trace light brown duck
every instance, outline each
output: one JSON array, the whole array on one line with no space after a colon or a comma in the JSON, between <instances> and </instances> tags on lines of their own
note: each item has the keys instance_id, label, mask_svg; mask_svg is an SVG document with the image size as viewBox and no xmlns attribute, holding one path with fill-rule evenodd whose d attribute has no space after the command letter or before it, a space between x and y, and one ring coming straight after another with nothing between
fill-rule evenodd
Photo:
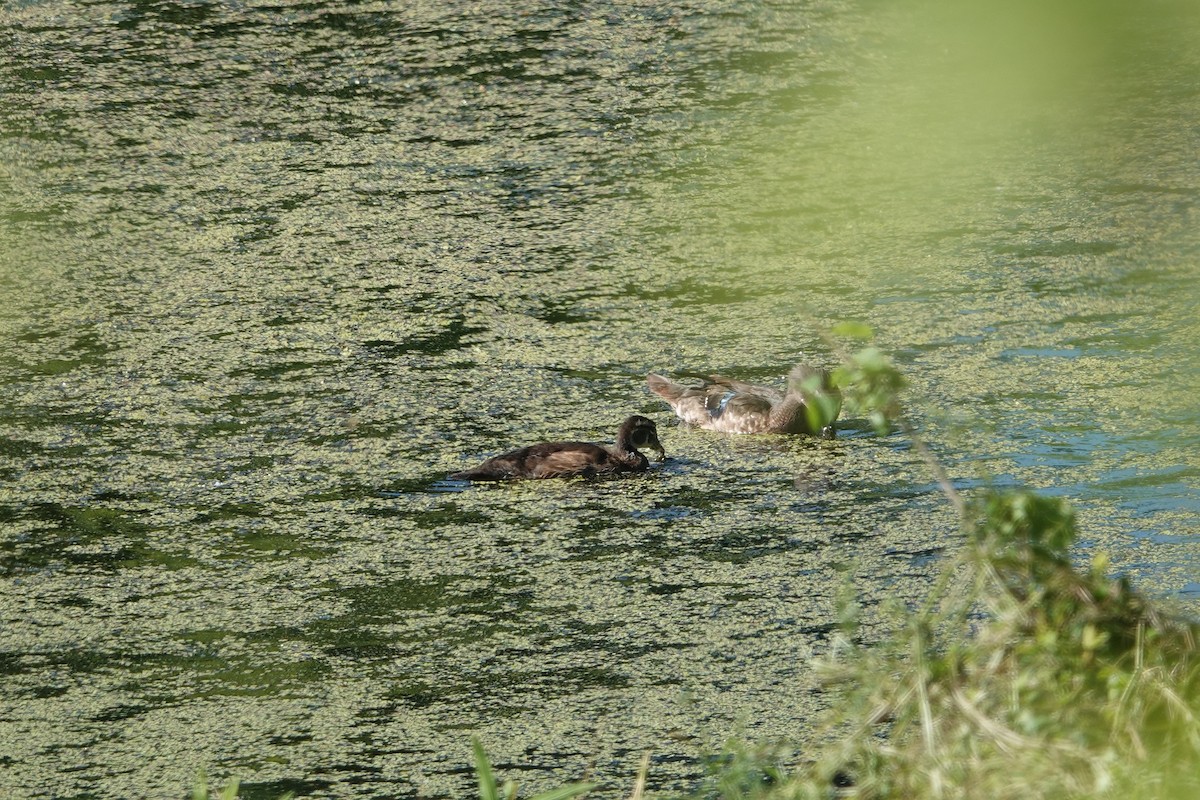
<instances>
[{"instance_id":1,"label":"light brown duck","mask_svg":"<svg viewBox=\"0 0 1200 800\"><path fill-rule=\"evenodd\" d=\"M835 434L834 424L841 407L841 393L831 384L829 372L799 364L788 374L786 390L782 392L772 387L759 386L714 375L696 384L677 383L653 372L646 377L649 388L667 402L682 421L701 428L730 433L776 433L820 435L831 439Z\"/></svg>"}]
</instances>

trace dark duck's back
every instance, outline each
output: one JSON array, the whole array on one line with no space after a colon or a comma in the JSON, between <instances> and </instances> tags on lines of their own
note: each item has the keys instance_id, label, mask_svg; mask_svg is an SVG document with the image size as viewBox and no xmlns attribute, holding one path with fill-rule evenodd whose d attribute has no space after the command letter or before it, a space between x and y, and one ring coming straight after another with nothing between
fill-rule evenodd
<instances>
[{"instance_id":1,"label":"dark duck's back","mask_svg":"<svg viewBox=\"0 0 1200 800\"><path fill-rule=\"evenodd\" d=\"M711 430L732 433L780 433L834 436L833 425L841 406L841 395L832 385L827 371L799 365L788 374L786 391L781 392L774 388L750 384L718 376L711 376L697 384L680 384L654 373L647 376L647 383L650 389L664 399L684 423Z\"/></svg>"},{"instance_id":2,"label":"dark duck's back","mask_svg":"<svg viewBox=\"0 0 1200 800\"><path fill-rule=\"evenodd\" d=\"M650 463L638 448L650 449L658 452L660 461L665 456L654 422L645 417L636 415L628 418L621 424L614 446L585 442L548 442L517 449L489 459L476 467L449 475L450 479L478 481L555 478L645 471Z\"/></svg>"}]
</instances>

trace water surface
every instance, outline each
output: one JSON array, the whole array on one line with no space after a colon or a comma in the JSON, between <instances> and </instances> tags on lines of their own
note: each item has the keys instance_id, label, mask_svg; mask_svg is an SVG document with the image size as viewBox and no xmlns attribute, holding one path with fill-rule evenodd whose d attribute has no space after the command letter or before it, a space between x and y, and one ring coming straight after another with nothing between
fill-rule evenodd
<instances>
[{"instance_id":1,"label":"water surface","mask_svg":"<svg viewBox=\"0 0 1200 800\"><path fill-rule=\"evenodd\" d=\"M246 797L460 797L471 791L470 735L480 734L501 772L533 791L587 775L603 782L602 797L627 796L643 750L652 751L651 789L687 790L724 737L790 738L802 754L823 699L808 662L827 647L847 581L864 603L864 639L880 635L883 598L919 602L958 536L957 522L901 436L875 437L861 420L845 419L837 441L712 435L678 428L641 382L646 371L718 371L777 384L796 361L835 362L821 328L844 318L869 322L910 379L909 406L961 487L1028 485L1072 499L1081 511L1081 560L1102 548L1149 593L1195 603L1197 555L1196 356L1198 53L1194 15L1164 2L1142 16L1097 16L1070 4L1020 4L1000 19L957 16L913 2L890 9L852 3L637 6L376 3L194 4L49 2L5 6L0 187L0 521L0 793L29 797L180 796L201 766L216 780L239 775ZM657 420L670 461L630 480L462 487L444 475L511 447L545 438L611 439L621 418L638 411Z\"/></svg>"}]
</instances>

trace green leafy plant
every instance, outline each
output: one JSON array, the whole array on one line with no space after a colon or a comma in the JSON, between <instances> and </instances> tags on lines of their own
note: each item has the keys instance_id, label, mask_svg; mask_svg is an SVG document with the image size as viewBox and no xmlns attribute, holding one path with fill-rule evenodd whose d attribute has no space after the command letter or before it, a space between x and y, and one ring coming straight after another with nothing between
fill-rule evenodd
<instances>
[{"instance_id":1,"label":"green leafy plant","mask_svg":"<svg viewBox=\"0 0 1200 800\"><path fill-rule=\"evenodd\" d=\"M193 785L192 794L192 800L237 800L240 787L240 780L233 776L221 790L210 789L205 771L201 769ZM288 792L279 797L278 800L290 800L294 797L294 793Z\"/></svg>"},{"instance_id":2,"label":"green leafy plant","mask_svg":"<svg viewBox=\"0 0 1200 800\"><path fill-rule=\"evenodd\" d=\"M231 778L224 788L219 790L210 790L205 772L202 768L194 783L192 793L192 800L236 800L238 793L240 782L237 778Z\"/></svg>"},{"instance_id":3,"label":"green leafy plant","mask_svg":"<svg viewBox=\"0 0 1200 800\"><path fill-rule=\"evenodd\" d=\"M848 413L863 415L879 435L887 435L900 415L900 393L906 385L903 376L878 347L868 344L855 352L844 356L842 364L833 371L832 382L842 393ZM875 332L863 323L842 323L831 329L834 335L861 342L869 342Z\"/></svg>"},{"instance_id":4,"label":"green leafy plant","mask_svg":"<svg viewBox=\"0 0 1200 800\"><path fill-rule=\"evenodd\" d=\"M1025 491L985 492L965 501L902 412L903 377L880 350L869 343L873 333L868 326L849 322L832 332L861 344L832 375L850 413L863 415L879 435L902 430L937 478L944 494L960 514L965 537L921 609L892 605L895 635L867 648L852 644L857 617L851 597L842 597L842 630L819 666L836 700L824 724L828 743L804 766L788 773L742 746L714 786L720 798L824 798L836 795L863 798L1150 798L1172 800L1200 796L1200 626L1142 597L1124 579L1107 577L1108 559L1100 553L1083 572L1074 567L1069 552L1076 538L1075 514L1066 502ZM756 775L771 775L771 781L745 780Z\"/></svg>"},{"instance_id":5,"label":"green leafy plant","mask_svg":"<svg viewBox=\"0 0 1200 800\"><path fill-rule=\"evenodd\" d=\"M480 794L480 800L518 800L518 788L514 781L508 780L502 785L498 784L485 750L478 737L473 737L472 742L476 772ZM532 796L529 800L567 800L582 795L596 787L595 783L574 783Z\"/></svg>"}]
</instances>

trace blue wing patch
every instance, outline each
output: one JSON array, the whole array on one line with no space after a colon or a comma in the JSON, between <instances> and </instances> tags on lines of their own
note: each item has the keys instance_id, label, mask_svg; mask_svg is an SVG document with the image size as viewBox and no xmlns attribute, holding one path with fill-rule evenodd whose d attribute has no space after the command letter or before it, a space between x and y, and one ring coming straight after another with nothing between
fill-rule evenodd
<instances>
[{"instance_id":1,"label":"blue wing patch","mask_svg":"<svg viewBox=\"0 0 1200 800\"><path fill-rule=\"evenodd\" d=\"M736 392L730 391L724 394L720 399L718 403L714 408L710 404L715 398L711 396L706 399L706 405L710 418L715 419L721 416L725 410L730 400L735 396Z\"/></svg>"}]
</instances>

